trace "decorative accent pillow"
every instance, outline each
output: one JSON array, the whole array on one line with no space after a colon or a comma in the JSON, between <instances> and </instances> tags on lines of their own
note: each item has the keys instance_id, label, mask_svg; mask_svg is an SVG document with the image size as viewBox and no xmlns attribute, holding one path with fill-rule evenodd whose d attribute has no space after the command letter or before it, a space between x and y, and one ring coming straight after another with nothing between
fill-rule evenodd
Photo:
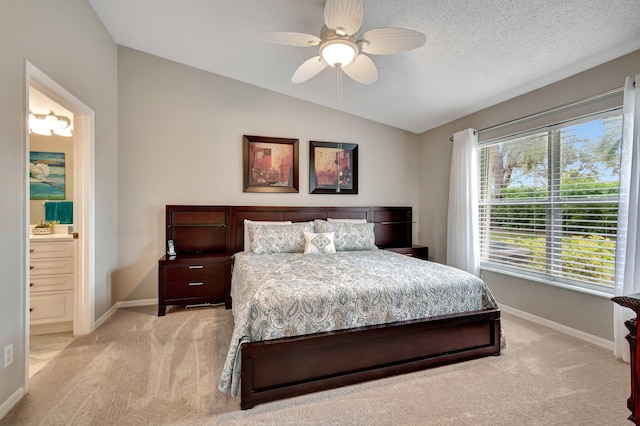
<instances>
[{"instance_id":1,"label":"decorative accent pillow","mask_svg":"<svg viewBox=\"0 0 640 426\"><path fill-rule=\"evenodd\" d=\"M334 232L334 243L337 251L373 250L376 250L374 228L374 223L356 223L334 222L329 222L322 220L314 220L315 232L319 233Z\"/></svg>"},{"instance_id":2,"label":"decorative accent pillow","mask_svg":"<svg viewBox=\"0 0 640 426\"><path fill-rule=\"evenodd\" d=\"M365 219L343 219L331 218L327 218L327 222L334 222L353 223L367 223L367 220Z\"/></svg>"},{"instance_id":3,"label":"decorative accent pillow","mask_svg":"<svg viewBox=\"0 0 640 426\"><path fill-rule=\"evenodd\" d=\"M251 252L251 244L250 237L248 229L248 224L265 225L281 225L292 224L292 221L253 221L246 219L244 221L244 252Z\"/></svg>"},{"instance_id":4,"label":"decorative accent pillow","mask_svg":"<svg viewBox=\"0 0 640 426\"><path fill-rule=\"evenodd\" d=\"M331 254L336 253L334 241L334 232L320 233L304 232L305 243L305 247L304 254L315 253Z\"/></svg>"},{"instance_id":5,"label":"decorative accent pillow","mask_svg":"<svg viewBox=\"0 0 640 426\"><path fill-rule=\"evenodd\" d=\"M304 231L313 232L314 226L313 222L296 223L277 225L264 225L248 224L248 228L251 242L251 252L257 254L284 253L303 253L305 246Z\"/></svg>"}]
</instances>

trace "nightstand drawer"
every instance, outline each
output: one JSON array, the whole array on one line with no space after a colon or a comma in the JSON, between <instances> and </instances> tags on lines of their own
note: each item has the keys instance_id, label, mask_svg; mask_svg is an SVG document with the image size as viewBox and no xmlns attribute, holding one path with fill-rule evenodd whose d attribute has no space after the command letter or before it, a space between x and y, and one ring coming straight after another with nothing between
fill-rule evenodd
<instances>
[{"instance_id":1,"label":"nightstand drawer","mask_svg":"<svg viewBox=\"0 0 640 426\"><path fill-rule=\"evenodd\" d=\"M166 268L166 282L198 281L203 281L215 279L224 279L225 275L225 263L201 263L195 262L192 264L179 264L168 266Z\"/></svg>"},{"instance_id":2,"label":"nightstand drawer","mask_svg":"<svg viewBox=\"0 0 640 426\"><path fill-rule=\"evenodd\" d=\"M199 281L194 279L194 280L179 282L167 282L165 289L165 298L167 301L176 300L181 300L186 302L190 299L203 298L217 299L224 300L225 292L225 283L224 279Z\"/></svg>"}]
</instances>

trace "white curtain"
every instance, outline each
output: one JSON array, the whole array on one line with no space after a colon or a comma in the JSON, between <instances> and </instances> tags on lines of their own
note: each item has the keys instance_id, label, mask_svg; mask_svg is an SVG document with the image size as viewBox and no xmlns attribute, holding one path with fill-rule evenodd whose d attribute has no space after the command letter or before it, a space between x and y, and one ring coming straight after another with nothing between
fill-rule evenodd
<instances>
[{"instance_id":1,"label":"white curtain","mask_svg":"<svg viewBox=\"0 0 640 426\"><path fill-rule=\"evenodd\" d=\"M640 293L640 264L639 203L640 173L638 168L640 157L640 90L634 86L634 82L640 82L640 74L633 77L627 77L625 86L623 110L623 129L621 147L620 189L619 202L616 261L615 270L615 296ZM625 338L629 330L624 326L624 321L635 316L632 310L614 304L614 353L616 357L629 361L629 346Z\"/></svg>"},{"instance_id":2,"label":"white curtain","mask_svg":"<svg viewBox=\"0 0 640 426\"><path fill-rule=\"evenodd\" d=\"M477 138L476 133L472 128L455 133L453 137L453 149L450 174L447 238L447 264L479 276L479 238L478 215L478 187Z\"/></svg>"}]
</instances>

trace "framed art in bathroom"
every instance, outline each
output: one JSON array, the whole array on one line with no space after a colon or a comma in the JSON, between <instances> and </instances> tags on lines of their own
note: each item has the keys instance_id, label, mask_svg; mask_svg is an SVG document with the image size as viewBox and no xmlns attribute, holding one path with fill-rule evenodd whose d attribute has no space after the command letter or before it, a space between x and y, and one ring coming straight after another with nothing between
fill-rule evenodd
<instances>
[{"instance_id":1,"label":"framed art in bathroom","mask_svg":"<svg viewBox=\"0 0 640 426\"><path fill-rule=\"evenodd\" d=\"M30 151L29 167L30 175L30 199L35 200L65 200L65 178L66 174L65 163L65 153L61 152L52 152Z\"/></svg>"}]
</instances>

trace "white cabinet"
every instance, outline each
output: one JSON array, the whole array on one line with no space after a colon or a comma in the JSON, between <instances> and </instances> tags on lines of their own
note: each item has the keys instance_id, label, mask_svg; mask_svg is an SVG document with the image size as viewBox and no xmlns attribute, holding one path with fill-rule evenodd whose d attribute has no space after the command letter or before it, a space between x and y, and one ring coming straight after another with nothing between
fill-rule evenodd
<instances>
[{"instance_id":1,"label":"white cabinet","mask_svg":"<svg viewBox=\"0 0 640 426\"><path fill-rule=\"evenodd\" d=\"M73 320L74 280L74 247L72 238L53 238L39 237L30 239L30 325L37 325L70 322L67 328L71 329Z\"/></svg>"}]
</instances>

